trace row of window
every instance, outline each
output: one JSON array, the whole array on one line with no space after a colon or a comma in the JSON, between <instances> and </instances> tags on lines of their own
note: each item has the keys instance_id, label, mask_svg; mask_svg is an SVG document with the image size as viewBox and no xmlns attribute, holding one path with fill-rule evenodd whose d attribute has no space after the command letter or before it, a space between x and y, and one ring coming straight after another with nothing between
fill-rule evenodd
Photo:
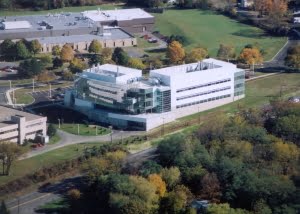
<instances>
[{"instance_id":1,"label":"row of window","mask_svg":"<svg viewBox=\"0 0 300 214\"><path fill-rule=\"evenodd\" d=\"M231 89L231 86L226 86L228 87L225 87L217 89L207 91L203 92L190 95L186 95L186 96L179 97L176 99L177 101L186 99L195 97L205 95L214 93L227 90Z\"/></svg>"},{"instance_id":2,"label":"row of window","mask_svg":"<svg viewBox=\"0 0 300 214\"><path fill-rule=\"evenodd\" d=\"M27 125L26 128L29 128L37 126L40 126L44 123L42 122L38 122L40 123L36 123L29 125Z\"/></svg>"},{"instance_id":3,"label":"row of window","mask_svg":"<svg viewBox=\"0 0 300 214\"><path fill-rule=\"evenodd\" d=\"M204 84L193 86L185 88L179 89L176 91L177 93L186 91L200 88L209 86L213 85L222 84L220 83L230 82L231 80L232 79L228 78L226 79L225 79L217 81L211 82Z\"/></svg>"},{"instance_id":4,"label":"row of window","mask_svg":"<svg viewBox=\"0 0 300 214\"><path fill-rule=\"evenodd\" d=\"M240 84L236 84L234 87L235 89L238 88L244 87L244 83L238 83Z\"/></svg>"},{"instance_id":5,"label":"row of window","mask_svg":"<svg viewBox=\"0 0 300 214\"><path fill-rule=\"evenodd\" d=\"M185 104L179 105L176 106L177 109L180 108L186 107L199 104L208 102L216 100L218 100L230 97L232 95L228 94L226 95L214 97L207 99L202 100L189 103Z\"/></svg>"},{"instance_id":6,"label":"row of window","mask_svg":"<svg viewBox=\"0 0 300 214\"><path fill-rule=\"evenodd\" d=\"M6 134L12 132L18 131L18 129L13 129L9 130L0 132L0 135Z\"/></svg>"},{"instance_id":7,"label":"row of window","mask_svg":"<svg viewBox=\"0 0 300 214\"><path fill-rule=\"evenodd\" d=\"M113 94L117 94L117 91L113 91L106 89L100 88L95 86L90 83L89 82L89 87L96 90L104 92Z\"/></svg>"}]
</instances>

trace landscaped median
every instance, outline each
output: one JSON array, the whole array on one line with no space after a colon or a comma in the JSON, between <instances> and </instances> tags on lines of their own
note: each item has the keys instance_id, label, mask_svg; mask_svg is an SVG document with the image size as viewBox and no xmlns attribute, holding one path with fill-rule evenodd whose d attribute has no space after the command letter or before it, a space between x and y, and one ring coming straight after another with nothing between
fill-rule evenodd
<instances>
[{"instance_id":1,"label":"landscaped median","mask_svg":"<svg viewBox=\"0 0 300 214\"><path fill-rule=\"evenodd\" d=\"M68 133L76 135L89 136L105 135L111 133L111 130L97 125L78 124L77 124L63 123L65 124L56 125L56 128L60 130L64 131Z\"/></svg>"}]
</instances>

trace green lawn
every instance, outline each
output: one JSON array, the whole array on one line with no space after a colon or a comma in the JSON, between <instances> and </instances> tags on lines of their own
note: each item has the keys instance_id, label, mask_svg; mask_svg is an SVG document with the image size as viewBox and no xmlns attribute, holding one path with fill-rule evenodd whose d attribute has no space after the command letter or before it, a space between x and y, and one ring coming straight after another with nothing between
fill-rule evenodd
<instances>
[{"instance_id":1,"label":"green lawn","mask_svg":"<svg viewBox=\"0 0 300 214\"><path fill-rule=\"evenodd\" d=\"M137 47L140 48L150 48L159 46L159 44L157 43L149 43L146 39L142 38L139 37L141 36L136 36L137 40Z\"/></svg>"},{"instance_id":2,"label":"green lawn","mask_svg":"<svg viewBox=\"0 0 300 214\"><path fill-rule=\"evenodd\" d=\"M122 4L114 4L116 5L110 4L102 4L104 5L89 6L67 7L58 9L48 10L33 11L31 10L23 10L25 9L20 10L16 9L17 10L0 10L1 17L2 16L12 16L31 15L36 15L52 13L69 12L81 12L87 10L95 10L99 8L106 10L107 9L111 9L118 8L122 7Z\"/></svg>"},{"instance_id":3,"label":"green lawn","mask_svg":"<svg viewBox=\"0 0 300 214\"><path fill-rule=\"evenodd\" d=\"M98 146L102 144L103 143L84 143L86 144L82 144L72 145L57 149L52 151L23 160L18 161L13 164L11 171L11 175L9 176L0 176L0 185L1 185L8 182L23 176L29 173L31 173L41 168L42 167L50 166L54 164L60 163L66 160L69 160L77 157L82 154L83 151L85 147L89 147ZM2 171L2 169L0 166L0 170Z\"/></svg>"},{"instance_id":4,"label":"green lawn","mask_svg":"<svg viewBox=\"0 0 300 214\"><path fill-rule=\"evenodd\" d=\"M265 35L264 31L258 28L243 24L222 15L209 11L204 11L193 9L189 10L167 10L162 14L153 14L156 18L156 24L155 29L160 31L164 35L169 35L173 34L185 36L187 38L188 42L187 48L189 49L195 46L200 45L207 47L211 56L215 57L220 44L222 43L235 46L238 54L246 44L254 44L256 43L267 52L265 58L266 60L271 59L286 42L286 38L280 37L273 37Z\"/></svg>"},{"instance_id":5,"label":"green lawn","mask_svg":"<svg viewBox=\"0 0 300 214\"><path fill-rule=\"evenodd\" d=\"M56 134L52 137L51 137L48 144L53 145L51 144L55 144L60 141L61 138L60 137L58 134Z\"/></svg>"},{"instance_id":6,"label":"green lawn","mask_svg":"<svg viewBox=\"0 0 300 214\"><path fill-rule=\"evenodd\" d=\"M23 104L27 105L32 103L34 102L34 98L29 94L27 93L23 93L25 92L21 89L17 89L19 90L15 90L14 95L14 96L16 100L16 104ZM10 93L11 99L13 99L13 93L12 92ZM11 101L15 102L13 100Z\"/></svg>"},{"instance_id":7,"label":"green lawn","mask_svg":"<svg viewBox=\"0 0 300 214\"><path fill-rule=\"evenodd\" d=\"M88 126L84 124L79 124L79 135L88 136L96 136L96 127L93 125ZM78 124L71 124L65 123L60 126L60 129L66 132L73 134L78 135ZM109 134L110 132L110 130L106 128L99 126L98 125L97 131L97 135L102 135ZM56 127L58 128L58 124Z\"/></svg>"}]
</instances>

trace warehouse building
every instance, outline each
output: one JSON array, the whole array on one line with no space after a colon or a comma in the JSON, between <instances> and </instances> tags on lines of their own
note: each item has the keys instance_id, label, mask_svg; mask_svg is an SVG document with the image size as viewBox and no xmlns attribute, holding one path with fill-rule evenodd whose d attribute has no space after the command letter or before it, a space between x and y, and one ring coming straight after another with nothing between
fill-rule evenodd
<instances>
[{"instance_id":1,"label":"warehouse building","mask_svg":"<svg viewBox=\"0 0 300 214\"><path fill-rule=\"evenodd\" d=\"M245 83L245 74L244 70L239 69L233 64L213 59L207 59L200 62L152 70L148 78L143 77L141 70L132 69L119 66L106 64L88 69L78 76L74 85L74 90L67 92L65 98L65 106L73 108L85 114L91 119L123 129L150 130L165 123L173 121L178 118L226 104L240 99L244 97Z\"/></svg>"},{"instance_id":2,"label":"warehouse building","mask_svg":"<svg viewBox=\"0 0 300 214\"><path fill-rule=\"evenodd\" d=\"M47 118L29 113L6 107L0 106L0 141L16 142L22 145L25 139L35 139L36 136L40 136L44 139L44 143L48 141L48 138L46 134L46 126Z\"/></svg>"},{"instance_id":3,"label":"warehouse building","mask_svg":"<svg viewBox=\"0 0 300 214\"><path fill-rule=\"evenodd\" d=\"M38 39L44 47L42 52L51 52L51 47L55 44L63 45L70 42L74 49L78 44L78 50L84 50L87 48L82 48L91 42L92 39L98 39L105 47L126 47L136 45L136 40L132 33L139 33L145 31L152 31L153 29L155 20L153 16L139 8L133 9L103 10L88 11L77 13L62 13L42 15L24 16L0 17L0 42L6 39L10 39L14 40L25 39L29 40Z\"/></svg>"}]
</instances>

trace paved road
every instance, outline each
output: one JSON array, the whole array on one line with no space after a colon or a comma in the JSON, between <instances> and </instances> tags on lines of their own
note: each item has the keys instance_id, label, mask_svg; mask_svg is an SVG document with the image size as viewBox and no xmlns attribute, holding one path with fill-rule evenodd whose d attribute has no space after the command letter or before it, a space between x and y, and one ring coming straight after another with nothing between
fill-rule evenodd
<instances>
[{"instance_id":1,"label":"paved road","mask_svg":"<svg viewBox=\"0 0 300 214\"><path fill-rule=\"evenodd\" d=\"M43 147L29 152L20 158L20 160L28 158L48 152L62 147L74 144L84 143L93 142L109 142L111 139L111 134L99 136L80 136L67 133L60 130L57 131L61 139L58 143L51 145L47 145ZM146 132L141 131L126 131L120 132L122 131L113 130L113 132L112 136L113 140L121 140L122 138L126 138L132 136L140 135Z\"/></svg>"},{"instance_id":2,"label":"paved road","mask_svg":"<svg viewBox=\"0 0 300 214\"><path fill-rule=\"evenodd\" d=\"M46 187L38 189L38 190L6 202L6 204L11 213L12 214L31 214L36 213L36 209L45 204L61 198L67 191L73 188L80 188L83 182L82 181L83 176L76 176L71 178L65 179L58 183L50 185Z\"/></svg>"},{"instance_id":3,"label":"paved road","mask_svg":"<svg viewBox=\"0 0 300 214\"><path fill-rule=\"evenodd\" d=\"M69 190L73 188L78 188L82 187L84 183L82 179L84 178L80 175L74 177L63 180L56 184L53 184L49 186L30 193L6 202L7 207L8 207L12 214L32 214L36 213L36 209L41 206L52 201L60 198ZM132 165L136 166L137 163L141 163L146 160L152 158L156 156L155 152L157 148L151 148L128 156L124 162L124 166Z\"/></svg>"}]
</instances>

